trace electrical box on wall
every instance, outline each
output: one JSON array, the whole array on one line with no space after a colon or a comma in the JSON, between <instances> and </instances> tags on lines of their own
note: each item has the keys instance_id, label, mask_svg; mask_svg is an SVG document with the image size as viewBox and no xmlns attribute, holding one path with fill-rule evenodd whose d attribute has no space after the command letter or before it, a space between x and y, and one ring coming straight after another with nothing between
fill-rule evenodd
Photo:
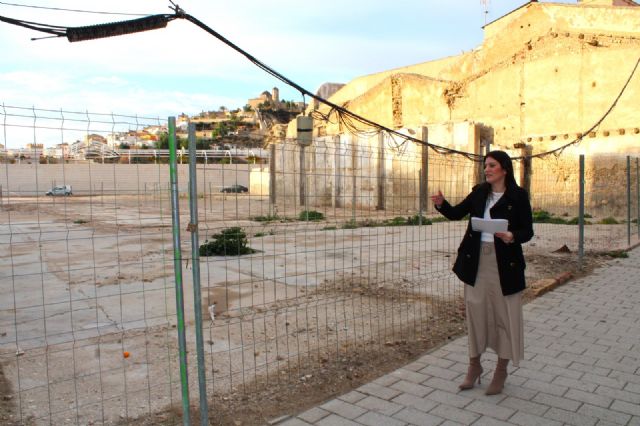
<instances>
[{"instance_id":1,"label":"electrical box on wall","mask_svg":"<svg viewBox=\"0 0 640 426\"><path fill-rule=\"evenodd\" d=\"M306 116L298 116L296 120L297 124L297 143L303 146L307 146L311 145L312 141L313 129L313 122L312 117Z\"/></svg>"}]
</instances>

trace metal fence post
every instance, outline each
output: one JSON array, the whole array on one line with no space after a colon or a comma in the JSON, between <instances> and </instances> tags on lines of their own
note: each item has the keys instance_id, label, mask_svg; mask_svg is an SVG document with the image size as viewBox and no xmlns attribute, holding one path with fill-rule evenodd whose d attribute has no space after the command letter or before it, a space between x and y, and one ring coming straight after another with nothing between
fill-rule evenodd
<instances>
[{"instance_id":1,"label":"metal fence post","mask_svg":"<svg viewBox=\"0 0 640 426\"><path fill-rule=\"evenodd\" d=\"M428 130L428 126L423 126L421 130L422 135L421 138L424 143L421 147L421 164L420 187L420 224L422 224L422 214L428 209L428 198L429 194L428 183L428 173L429 175L428 167L429 163Z\"/></svg>"},{"instance_id":2,"label":"metal fence post","mask_svg":"<svg viewBox=\"0 0 640 426\"><path fill-rule=\"evenodd\" d=\"M352 219L351 219L354 225L356 221L356 194L357 178L356 174L357 166L357 143L354 141L359 141L358 136L354 135L351 140L352 140Z\"/></svg>"},{"instance_id":3,"label":"metal fence post","mask_svg":"<svg viewBox=\"0 0 640 426\"><path fill-rule=\"evenodd\" d=\"M194 293L194 306L196 339L197 365L199 387L200 421L201 425L205 426L209 424L208 417L208 410L205 365L202 325L202 301L200 277L199 241L198 218L198 198L197 187L195 123L190 123L188 128L189 148L189 160L190 220L189 229L191 233L193 291Z\"/></svg>"},{"instance_id":4,"label":"metal fence post","mask_svg":"<svg viewBox=\"0 0 640 426\"><path fill-rule=\"evenodd\" d=\"M582 153L579 157L579 201L578 228L579 232L578 241L578 264L580 271L583 267L584 249L584 221L585 199L585 181L584 177L585 173L585 158Z\"/></svg>"},{"instance_id":5,"label":"metal fence post","mask_svg":"<svg viewBox=\"0 0 640 426\"><path fill-rule=\"evenodd\" d=\"M306 163L305 154L305 146L299 144L299 168L299 202L300 206L306 206L306 168L305 161Z\"/></svg>"},{"instance_id":6,"label":"metal fence post","mask_svg":"<svg viewBox=\"0 0 640 426\"><path fill-rule=\"evenodd\" d=\"M184 304L182 274L182 261L180 239L180 227L179 204L177 174L176 135L175 117L169 117L168 125L169 129L170 178L171 192L172 218L172 228L174 255L174 270L175 280L177 328L178 334L181 385L183 416L183 425L190 426L189 396L185 329L184 310Z\"/></svg>"},{"instance_id":7,"label":"metal fence post","mask_svg":"<svg viewBox=\"0 0 640 426\"><path fill-rule=\"evenodd\" d=\"M386 175L385 152L385 136L382 132L378 134L378 160L377 164L378 168L377 173L377 210L385 210L385 195Z\"/></svg>"},{"instance_id":8,"label":"metal fence post","mask_svg":"<svg viewBox=\"0 0 640 426\"><path fill-rule=\"evenodd\" d=\"M209 182L209 211L212 212L213 210L213 193L211 190L211 182ZM206 206L205 209L206 211Z\"/></svg>"},{"instance_id":9,"label":"metal fence post","mask_svg":"<svg viewBox=\"0 0 640 426\"><path fill-rule=\"evenodd\" d=\"M627 186L627 241L629 247L631 244L631 160L630 156L626 156Z\"/></svg>"},{"instance_id":10,"label":"metal fence post","mask_svg":"<svg viewBox=\"0 0 640 426\"><path fill-rule=\"evenodd\" d=\"M639 158L636 158L636 188L637 210L636 223L637 227L637 235L640 239L640 175Z\"/></svg>"},{"instance_id":11,"label":"metal fence post","mask_svg":"<svg viewBox=\"0 0 640 426\"><path fill-rule=\"evenodd\" d=\"M334 187L335 188L334 195L334 206L338 208L343 206L342 197L342 175L341 146L341 140L339 134L333 138L334 146L334 168L335 166L334 175L335 182Z\"/></svg>"},{"instance_id":12,"label":"metal fence post","mask_svg":"<svg viewBox=\"0 0 640 426\"><path fill-rule=\"evenodd\" d=\"M274 211L274 207L276 204L276 146L274 142L270 146L269 171L269 216L272 217L275 215Z\"/></svg>"}]
</instances>

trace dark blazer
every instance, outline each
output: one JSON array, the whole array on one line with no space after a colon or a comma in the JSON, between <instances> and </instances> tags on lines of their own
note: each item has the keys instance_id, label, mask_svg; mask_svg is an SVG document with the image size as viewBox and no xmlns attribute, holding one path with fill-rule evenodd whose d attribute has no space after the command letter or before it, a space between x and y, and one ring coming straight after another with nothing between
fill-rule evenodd
<instances>
[{"instance_id":1,"label":"dark blazer","mask_svg":"<svg viewBox=\"0 0 640 426\"><path fill-rule=\"evenodd\" d=\"M523 290L525 286L525 279L524 272L526 267L521 244L527 242L533 237L532 212L527 191L514 184L507 186L504 194L490 210L491 218L496 219L507 219L509 223L508 230L514 235L514 242L507 244L500 239L494 236L495 250L500 281L503 295L511 295ZM458 253L453 270L460 280L471 286L475 284L478 267L481 244L481 232L472 231L470 219L463 239L458 249ZM460 220L468 214L472 217L483 217L487 199L490 191L490 184L484 183L474 187L469 195L458 205L452 206L445 200L437 210L450 220Z\"/></svg>"}]
</instances>

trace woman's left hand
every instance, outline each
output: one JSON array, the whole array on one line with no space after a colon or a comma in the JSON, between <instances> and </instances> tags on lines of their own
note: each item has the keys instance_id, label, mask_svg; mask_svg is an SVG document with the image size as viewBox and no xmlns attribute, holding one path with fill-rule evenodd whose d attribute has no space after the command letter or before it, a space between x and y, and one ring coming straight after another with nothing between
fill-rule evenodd
<instances>
[{"instance_id":1,"label":"woman's left hand","mask_svg":"<svg viewBox=\"0 0 640 426\"><path fill-rule=\"evenodd\" d=\"M504 243L509 244L513 242L514 241L514 237L512 233L508 231L506 232L497 232L496 231L495 236L501 239Z\"/></svg>"}]
</instances>

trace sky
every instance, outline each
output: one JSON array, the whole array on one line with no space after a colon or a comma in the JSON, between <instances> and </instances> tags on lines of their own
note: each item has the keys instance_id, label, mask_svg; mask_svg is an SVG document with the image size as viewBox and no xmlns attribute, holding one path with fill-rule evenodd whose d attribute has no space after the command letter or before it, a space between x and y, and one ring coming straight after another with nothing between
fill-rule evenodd
<instances>
[{"instance_id":1,"label":"sky","mask_svg":"<svg viewBox=\"0 0 640 426\"><path fill-rule=\"evenodd\" d=\"M174 20L164 29L105 39L70 43L64 37L30 41L46 34L0 22L0 44L3 50L0 65L0 101L3 105L43 109L125 114L164 118L184 113L192 115L224 106L231 109L241 107L263 91L278 87L281 99L303 101L301 95L256 67L243 57L187 20ZM346 83L359 76L460 54L482 44L484 19L489 22L524 4L525 0L494 0L489 2L487 15L482 0L326 0L313 2L296 0L255 0L233 1L207 0L184 0L177 2L181 8L285 76L312 92L325 82ZM128 1L26 0L0 1L0 16L67 27L88 25L132 19L139 16L93 14L15 6L19 5L138 14L172 13L169 0Z\"/></svg>"}]
</instances>

